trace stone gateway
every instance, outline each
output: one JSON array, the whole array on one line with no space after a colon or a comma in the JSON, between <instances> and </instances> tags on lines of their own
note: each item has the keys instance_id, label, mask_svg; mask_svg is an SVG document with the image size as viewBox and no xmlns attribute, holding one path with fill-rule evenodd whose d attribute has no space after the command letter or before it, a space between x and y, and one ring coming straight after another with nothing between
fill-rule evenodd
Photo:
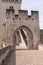
<instances>
[{"instance_id":1,"label":"stone gateway","mask_svg":"<svg viewBox=\"0 0 43 65\"><path fill-rule=\"evenodd\" d=\"M16 49L29 49L30 50L39 48L38 47L39 42L40 44L40 37L39 24L39 12L37 11L31 11L31 15L28 15L28 11L26 10L21 10L21 6L22 0L0 0L0 47L8 46L11 45L12 46L16 46Z\"/></svg>"}]
</instances>

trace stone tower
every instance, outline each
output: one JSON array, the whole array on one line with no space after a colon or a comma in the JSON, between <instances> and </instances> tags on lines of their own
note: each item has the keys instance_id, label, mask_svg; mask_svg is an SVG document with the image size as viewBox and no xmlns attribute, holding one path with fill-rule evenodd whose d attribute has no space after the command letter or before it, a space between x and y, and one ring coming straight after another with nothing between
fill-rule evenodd
<instances>
[{"instance_id":1,"label":"stone tower","mask_svg":"<svg viewBox=\"0 0 43 65\"><path fill-rule=\"evenodd\" d=\"M3 43L2 41L3 41L6 33L6 27L4 25L6 22L6 10L9 9L14 8L15 12L15 14L18 14L18 10L22 9L21 8L21 0L0 0L0 30L1 32L0 33L1 37L0 35L0 40L1 43L0 44L2 45Z\"/></svg>"},{"instance_id":2,"label":"stone tower","mask_svg":"<svg viewBox=\"0 0 43 65\"><path fill-rule=\"evenodd\" d=\"M39 12L37 11L31 11L31 15L28 15L28 11L26 10L21 10L21 6L22 0L0 0L0 46L3 46L4 43L6 47L6 45L12 45L16 44L18 46L22 44L20 44L21 40L21 37L20 37L22 33L22 36L24 40L25 44L28 49L36 49L40 41L40 37L39 26ZM23 43L22 45L24 45Z\"/></svg>"}]
</instances>

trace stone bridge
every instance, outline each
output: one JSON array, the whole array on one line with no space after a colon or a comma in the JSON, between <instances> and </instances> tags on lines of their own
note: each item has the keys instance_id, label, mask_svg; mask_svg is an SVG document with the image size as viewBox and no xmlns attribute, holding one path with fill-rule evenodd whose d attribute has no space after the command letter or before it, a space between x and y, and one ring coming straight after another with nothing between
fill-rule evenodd
<instances>
[{"instance_id":1,"label":"stone bridge","mask_svg":"<svg viewBox=\"0 0 43 65\"><path fill-rule=\"evenodd\" d=\"M43 51L37 50L30 50L24 49L18 50L13 47L10 46L0 49L0 65L43 65Z\"/></svg>"}]
</instances>

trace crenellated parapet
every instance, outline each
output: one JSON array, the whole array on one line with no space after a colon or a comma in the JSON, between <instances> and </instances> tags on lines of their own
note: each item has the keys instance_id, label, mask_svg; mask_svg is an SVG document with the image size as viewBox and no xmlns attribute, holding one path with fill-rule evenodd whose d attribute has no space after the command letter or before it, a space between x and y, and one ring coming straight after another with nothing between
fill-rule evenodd
<instances>
[{"instance_id":1,"label":"crenellated parapet","mask_svg":"<svg viewBox=\"0 0 43 65\"><path fill-rule=\"evenodd\" d=\"M39 12L37 11L31 11L31 15L33 19L39 19Z\"/></svg>"},{"instance_id":2,"label":"crenellated parapet","mask_svg":"<svg viewBox=\"0 0 43 65\"><path fill-rule=\"evenodd\" d=\"M6 14L10 15L10 13L15 14L15 9L12 7L8 8L10 9L6 9ZM22 16L27 15L28 15L28 11L26 10L18 10L18 15L24 15Z\"/></svg>"},{"instance_id":3,"label":"crenellated parapet","mask_svg":"<svg viewBox=\"0 0 43 65\"><path fill-rule=\"evenodd\" d=\"M15 11L12 6L12 9L10 6L10 9L6 9L6 16L10 16L10 18L13 14L13 21L15 17L15 19L16 19L20 18L18 19L24 19L28 20L26 19L31 20L39 20L39 12L37 11L31 11L31 15L28 15L28 11L26 10L18 10L18 14L15 14Z\"/></svg>"},{"instance_id":4,"label":"crenellated parapet","mask_svg":"<svg viewBox=\"0 0 43 65\"><path fill-rule=\"evenodd\" d=\"M24 16L24 15L28 15L28 11L26 10L19 10L18 13Z\"/></svg>"},{"instance_id":5,"label":"crenellated parapet","mask_svg":"<svg viewBox=\"0 0 43 65\"><path fill-rule=\"evenodd\" d=\"M13 7L13 6L8 9L6 9L6 14L9 15L10 15L10 13L14 14L15 11Z\"/></svg>"},{"instance_id":6,"label":"crenellated parapet","mask_svg":"<svg viewBox=\"0 0 43 65\"><path fill-rule=\"evenodd\" d=\"M21 0L2 0L2 2L6 2L15 3L21 3L23 1Z\"/></svg>"},{"instance_id":7,"label":"crenellated parapet","mask_svg":"<svg viewBox=\"0 0 43 65\"><path fill-rule=\"evenodd\" d=\"M18 14L15 14L15 9L11 8L13 9L6 9L6 15L7 19L13 18L12 19L12 20L16 20L14 19L20 20L28 18L28 11L26 10L18 10Z\"/></svg>"},{"instance_id":8,"label":"crenellated parapet","mask_svg":"<svg viewBox=\"0 0 43 65\"><path fill-rule=\"evenodd\" d=\"M39 20L39 12L37 11L31 11L31 15L28 15L28 19L37 20Z\"/></svg>"}]
</instances>

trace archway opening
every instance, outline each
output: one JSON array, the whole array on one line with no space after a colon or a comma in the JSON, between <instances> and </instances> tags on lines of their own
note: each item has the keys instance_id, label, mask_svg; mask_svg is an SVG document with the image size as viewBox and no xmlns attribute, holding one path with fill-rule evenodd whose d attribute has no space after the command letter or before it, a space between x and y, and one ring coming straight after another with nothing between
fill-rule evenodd
<instances>
[{"instance_id":1,"label":"archway opening","mask_svg":"<svg viewBox=\"0 0 43 65\"><path fill-rule=\"evenodd\" d=\"M24 26L22 26L17 29L16 30L13 35L13 44L15 44L17 50L18 49L34 49L33 39L33 35L31 31L31 30Z\"/></svg>"}]
</instances>

